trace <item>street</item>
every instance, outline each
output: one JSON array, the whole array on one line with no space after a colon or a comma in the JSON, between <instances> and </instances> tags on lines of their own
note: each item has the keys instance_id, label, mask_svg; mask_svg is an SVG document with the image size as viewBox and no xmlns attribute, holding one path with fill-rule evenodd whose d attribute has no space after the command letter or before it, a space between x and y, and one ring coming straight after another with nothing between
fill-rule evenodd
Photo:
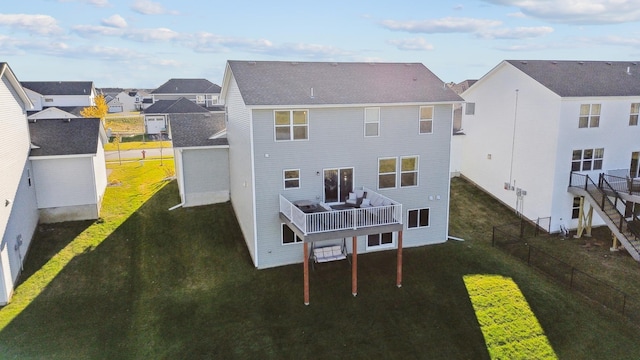
<instances>
[{"instance_id":1,"label":"street","mask_svg":"<svg viewBox=\"0 0 640 360\"><path fill-rule=\"evenodd\" d=\"M137 149L135 150L107 151L105 153L105 157L107 162L111 161L126 160L141 160L143 157L142 153L143 149ZM145 158L160 158L161 155L164 158L173 158L173 148L169 147L164 147L162 148L158 148L144 149L145 153Z\"/></svg>"}]
</instances>

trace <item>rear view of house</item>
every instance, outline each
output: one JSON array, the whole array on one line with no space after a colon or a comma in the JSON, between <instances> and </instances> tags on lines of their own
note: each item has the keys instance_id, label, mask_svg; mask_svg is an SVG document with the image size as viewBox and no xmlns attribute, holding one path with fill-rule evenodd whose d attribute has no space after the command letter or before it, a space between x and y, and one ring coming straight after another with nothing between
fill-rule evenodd
<instances>
[{"instance_id":1,"label":"rear view of house","mask_svg":"<svg viewBox=\"0 0 640 360\"><path fill-rule=\"evenodd\" d=\"M6 304L11 296L38 221L38 215L35 189L32 177L33 175L28 158L31 146L26 112L32 107L31 102L9 66L5 63L0 63L0 131L3 135L3 139L0 143L0 197L0 305Z\"/></svg>"},{"instance_id":2,"label":"rear view of house","mask_svg":"<svg viewBox=\"0 0 640 360\"><path fill-rule=\"evenodd\" d=\"M221 96L227 107L231 200L255 267L264 268L306 261L306 246L316 247L347 242L345 252L368 252L397 248L401 241L408 247L445 242L448 234L449 186L449 163L453 105L461 102L461 98L421 63L360 63L228 61Z\"/></svg>"},{"instance_id":3,"label":"rear view of house","mask_svg":"<svg viewBox=\"0 0 640 360\"><path fill-rule=\"evenodd\" d=\"M206 79L182 79L172 78L150 93L154 103L159 100L176 100L183 97L199 105L209 108L219 106L219 99L221 88L219 85L213 83Z\"/></svg>"}]
</instances>

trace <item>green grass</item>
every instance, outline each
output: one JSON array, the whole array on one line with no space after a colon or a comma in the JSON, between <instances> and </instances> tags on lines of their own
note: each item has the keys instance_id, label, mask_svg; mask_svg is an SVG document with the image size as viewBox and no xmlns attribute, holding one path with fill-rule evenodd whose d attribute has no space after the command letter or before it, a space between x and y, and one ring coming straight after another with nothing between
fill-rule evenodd
<instances>
[{"instance_id":1,"label":"green grass","mask_svg":"<svg viewBox=\"0 0 640 360\"><path fill-rule=\"evenodd\" d=\"M108 114L105 118L105 129L110 129L114 133L144 133L144 116L142 115L123 116L119 114Z\"/></svg>"},{"instance_id":2,"label":"green grass","mask_svg":"<svg viewBox=\"0 0 640 360\"><path fill-rule=\"evenodd\" d=\"M489 359L489 353L463 280L468 274L493 274L509 277L517 284L560 359L634 359L640 351L640 331L621 317L562 288L529 267L490 246L491 225L512 221L513 214L461 179L452 182L451 234L467 240L404 250L403 288L395 288L395 251L361 254L358 258L358 297L351 296L350 268L347 262L324 263L310 273L311 305L303 305L303 277L301 264L262 270L254 268L229 203L170 211L166 210L179 202L176 182L162 182L163 170L130 177L128 171L145 171L153 166L128 164L113 171L123 185L110 188L104 206L104 224L66 224L57 236L45 237L54 230L39 230L28 258L31 276L18 288L12 304L0 310L5 325L0 332L0 359L206 359L360 358ZM77 241L87 241L65 257L66 264L56 267L49 263ZM43 283L30 282L40 270L51 266L55 269ZM10 310L14 303L25 304L18 312ZM32 300L23 301L31 291Z\"/></svg>"},{"instance_id":3,"label":"green grass","mask_svg":"<svg viewBox=\"0 0 640 360\"><path fill-rule=\"evenodd\" d=\"M512 279L495 275L465 275L464 281L486 342L488 351L492 359L520 359L524 360L535 359L558 359L538 321L518 287Z\"/></svg>"}]
</instances>

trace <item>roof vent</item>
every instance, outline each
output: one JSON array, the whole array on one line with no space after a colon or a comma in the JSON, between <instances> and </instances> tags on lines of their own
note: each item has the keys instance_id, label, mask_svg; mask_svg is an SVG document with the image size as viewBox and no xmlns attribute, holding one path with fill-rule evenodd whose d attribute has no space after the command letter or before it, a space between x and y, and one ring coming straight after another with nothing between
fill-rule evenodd
<instances>
[{"instance_id":1,"label":"roof vent","mask_svg":"<svg viewBox=\"0 0 640 360\"><path fill-rule=\"evenodd\" d=\"M521 64L525 64L525 65L529 62L525 61L521 61Z\"/></svg>"},{"instance_id":2,"label":"roof vent","mask_svg":"<svg viewBox=\"0 0 640 360\"><path fill-rule=\"evenodd\" d=\"M313 100L314 96L314 89L312 86L310 89L310 98L312 98Z\"/></svg>"},{"instance_id":3,"label":"roof vent","mask_svg":"<svg viewBox=\"0 0 640 360\"><path fill-rule=\"evenodd\" d=\"M579 61L578 64L583 65L586 63L583 61Z\"/></svg>"},{"instance_id":4,"label":"roof vent","mask_svg":"<svg viewBox=\"0 0 640 360\"><path fill-rule=\"evenodd\" d=\"M612 65L612 62L609 61L605 63L608 65Z\"/></svg>"},{"instance_id":5,"label":"roof vent","mask_svg":"<svg viewBox=\"0 0 640 360\"><path fill-rule=\"evenodd\" d=\"M626 72L629 76L631 74L630 67L631 66L628 66Z\"/></svg>"},{"instance_id":6,"label":"roof vent","mask_svg":"<svg viewBox=\"0 0 640 360\"><path fill-rule=\"evenodd\" d=\"M254 61L249 61L248 64L251 65L256 65L256 62Z\"/></svg>"},{"instance_id":7,"label":"roof vent","mask_svg":"<svg viewBox=\"0 0 640 360\"><path fill-rule=\"evenodd\" d=\"M557 61L553 61L551 62L553 65L557 65L559 63Z\"/></svg>"}]
</instances>

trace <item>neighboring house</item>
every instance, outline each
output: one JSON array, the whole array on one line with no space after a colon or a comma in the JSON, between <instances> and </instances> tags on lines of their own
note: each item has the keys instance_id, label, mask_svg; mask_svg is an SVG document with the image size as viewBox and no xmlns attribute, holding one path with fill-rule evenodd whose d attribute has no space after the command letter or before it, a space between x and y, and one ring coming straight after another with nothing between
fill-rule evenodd
<instances>
[{"instance_id":1,"label":"neighboring house","mask_svg":"<svg viewBox=\"0 0 640 360\"><path fill-rule=\"evenodd\" d=\"M169 126L169 133L173 146L176 174L182 206L186 207L217 203L229 201L229 162L228 158L229 148L226 136L225 114L198 114L172 114Z\"/></svg>"},{"instance_id":2,"label":"neighboring house","mask_svg":"<svg viewBox=\"0 0 640 360\"><path fill-rule=\"evenodd\" d=\"M77 115L63 110L56 107L51 107L45 109L41 111L28 116L28 120L49 119L58 119L73 118L77 118L82 117Z\"/></svg>"},{"instance_id":3,"label":"neighboring house","mask_svg":"<svg viewBox=\"0 0 640 360\"><path fill-rule=\"evenodd\" d=\"M159 100L144 110L144 118L145 130L147 134L160 134L167 131L168 124L170 117L174 114L209 114L210 111L201 106L196 104L185 98L181 98L174 100Z\"/></svg>"},{"instance_id":4,"label":"neighboring house","mask_svg":"<svg viewBox=\"0 0 640 360\"><path fill-rule=\"evenodd\" d=\"M40 214L40 222L46 223L78 220L97 219L100 214L100 209L107 183L105 156L103 147L106 142L106 136L100 118L82 118L78 119L48 119L29 121L32 147L30 158L32 166L32 178L36 184L37 204Z\"/></svg>"},{"instance_id":5,"label":"neighboring house","mask_svg":"<svg viewBox=\"0 0 640 360\"><path fill-rule=\"evenodd\" d=\"M369 252L388 249L417 246L446 242L448 237L449 191L449 164L453 106L463 100L421 63L364 63L228 61L223 81L222 102L227 106L231 201L254 265L261 268L304 262L306 267L308 247L347 242L347 252Z\"/></svg>"},{"instance_id":6,"label":"neighboring house","mask_svg":"<svg viewBox=\"0 0 640 360\"><path fill-rule=\"evenodd\" d=\"M171 79L156 89L150 92L152 98L154 103L160 100L176 100L183 97L188 99L199 105L207 108L216 106L221 104L219 100L221 89L219 85L213 83L206 79Z\"/></svg>"},{"instance_id":7,"label":"neighboring house","mask_svg":"<svg viewBox=\"0 0 640 360\"><path fill-rule=\"evenodd\" d=\"M33 173L28 159L31 143L26 113L32 106L28 96L7 63L0 63L0 129L3 139L0 143L0 210L0 305L7 304L11 297L38 222L38 216L35 187L32 179Z\"/></svg>"},{"instance_id":8,"label":"neighboring house","mask_svg":"<svg viewBox=\"0 0 640 360\"><path fill-rule=\"evenodd\" d=\"M582 230L585 220L594 225L602 225L610 221L596 207L597 216L586 218L585 195L569 184L576 173L582 174L584 183L587 175L597 183L600 174L620 176L623 183L640 176L640 127L638 123L640 104L640 66L635 62L515 60L501 62L462 94L466 102L463 118L464 138L460 147L453 151L461 151L460 164L453 165L465 176L526 218L532 220L549 217L551 232L561 231L561 227ZM627 209L618 209L628 218L640 197L632 196L627 199Z\"/></svg>"},{"instance_id":9,"label":"neighboring house","mask_svg":"<svg viewBox=\"0 0 640 360\"><path fill-rule=\"evenodd\" d=\"M106 103L109 107L109 113L128 112L138 111L141 110L142 104L143 95L138 93L137 91L122 91L118 93L110 96L113 97Z\"/></svg>"},{"instance_id":10,"label":"neighboring house","mask_svg":"<svg viewBox=\"0 0 640 360\"><path fill-rule=\"evenodd\" d=\"M33 111L37 112L49 107L81 107L94 106L95 102L96 90L92 81L25 81L21 83L34 106Z\"/></svg>"}]
</instances>

